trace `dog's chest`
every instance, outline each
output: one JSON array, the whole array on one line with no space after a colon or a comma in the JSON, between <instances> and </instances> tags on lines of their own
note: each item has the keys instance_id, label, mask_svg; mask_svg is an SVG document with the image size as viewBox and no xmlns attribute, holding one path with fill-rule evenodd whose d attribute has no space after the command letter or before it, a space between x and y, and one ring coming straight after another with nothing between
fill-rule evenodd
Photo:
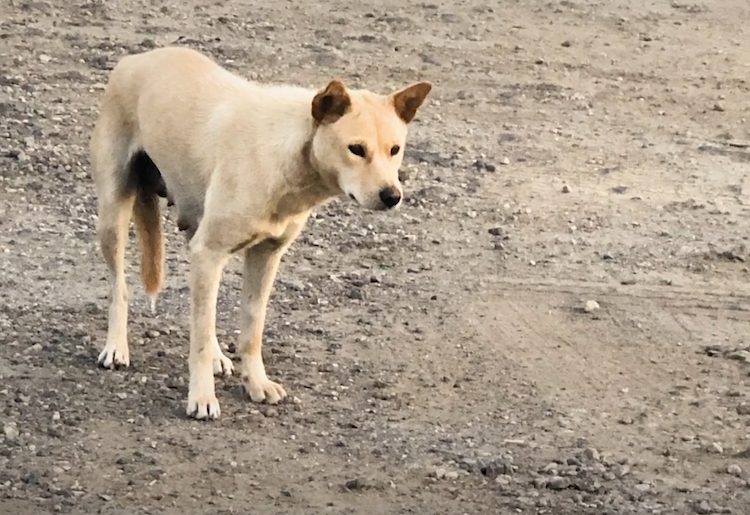
<instances>
[{"instance_id":1,"label":"dog's chest","mask_svg":"<svg viewBox=\"0 0 750 515\"><path fill-rule=\"evenodd\" d=\"M238 242L231 251L236 252L242 249L253 247L260 245L267 245L273 247L281 247L297 236L302 225L309 214L303 216L289 217L282 220L277 220L269 219L255 222L245 238Z\"/></svg>"}]
</instances>

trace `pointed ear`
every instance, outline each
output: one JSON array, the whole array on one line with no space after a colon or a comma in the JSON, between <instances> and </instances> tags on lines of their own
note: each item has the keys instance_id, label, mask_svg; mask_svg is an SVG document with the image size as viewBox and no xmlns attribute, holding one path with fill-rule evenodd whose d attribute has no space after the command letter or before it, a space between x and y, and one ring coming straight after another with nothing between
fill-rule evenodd
<instances>
[{"instance_id":1,"label":"pointed ear","mask_svg":"<svg viewBox=\"0 0 750 515\"><path fill-rule=\"evenodd\" d=\"M318 123L325 124L332 123L336 121L348 111L351 105L351 100L347 92L345 85L339 80L333 80L321 91L317 93L312 102L312 116Z\"/></svg>"},{"instance_id":2,"label":"pointed ear","mask_svg":"<svg viewBox=\"0 0 750 515\"><path fill-rule=\"evenodd\" d=\"M411 85L391 95L392 101L397 114L404 122L409 123L414 117L417 111L432 88L431 82L420 82Z\"/></svg>"}]
</instances>

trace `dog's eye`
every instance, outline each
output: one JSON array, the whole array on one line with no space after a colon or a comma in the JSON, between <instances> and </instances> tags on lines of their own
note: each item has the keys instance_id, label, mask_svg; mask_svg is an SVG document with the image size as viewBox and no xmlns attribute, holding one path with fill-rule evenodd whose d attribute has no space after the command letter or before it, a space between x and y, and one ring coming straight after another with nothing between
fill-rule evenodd
<instances>
[{"instance_id":1,"label":"dog's eye","mask_svg":"<svg viewBox=\"0 0 750 515\"><path fill-rule=\"evenodd\" d=\"M390 150L390 155L393 156L397 155L399 153L400 149L401 148L397 145L394 145Z\"/></svg>"},{"instance_id":2,"label":"dog's eye","mask_svg":"<svg viewBox=\"0 0 750 515\"><path fill-rule=\"evenodd\" d=\"M365 157L366 153L365 147L363 145L357 144L353 144L348 146L348 148L351 153L356 155L360 157Z\"/></svg>"}]
</instances>

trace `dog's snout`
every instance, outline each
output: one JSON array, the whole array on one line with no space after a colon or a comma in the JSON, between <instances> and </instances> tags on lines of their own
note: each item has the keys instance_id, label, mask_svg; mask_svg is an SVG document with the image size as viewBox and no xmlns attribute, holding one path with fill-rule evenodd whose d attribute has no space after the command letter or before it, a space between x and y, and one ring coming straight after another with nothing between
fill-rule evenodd
<instances>
[{"instance_id":1,"label":"dog's snout","mask_svg":"<svg viewBox=\"0 0 750 515\"><path fill-rule=\"evenodd\" d=\"M392 186L382 189L379 194L381 200L386 207L390 209L398 205L401 200L401 194L399 190L395 187Z\"/></svg>"}]
</instances>

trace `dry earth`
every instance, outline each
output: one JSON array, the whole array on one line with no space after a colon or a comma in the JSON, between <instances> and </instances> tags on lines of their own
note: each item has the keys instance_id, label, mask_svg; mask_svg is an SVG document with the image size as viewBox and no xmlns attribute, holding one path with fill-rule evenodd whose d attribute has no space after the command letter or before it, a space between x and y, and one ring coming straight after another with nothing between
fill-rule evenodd
<instances>
[{"instance_id":1,"label":"dry earth","mask_svg":"<svg viewBox=\"0 0 750 515\"><path fill-rule=\"evenodd\" d=\"M0 337L0 513L131 513L747 513L750 505L750 299L748 239L750 232L750 7L745 0L502 1L268 2L51 1L1 0L0 5ZM151 315L131 265L131 369L100 371L94 364L106 330L107 276L94 239L95 208L86 147L107 73L122 55L171 43L201 49L247 78L321 87L331 77L383 92L421 78L435 82L434 94L413 125L403 173L409 198L404 208L390 215L361 212L351 201L337 200L320 209L286 259L272 300L265 353L270 370L295 399L276 408L247 402L235 377L218 382L224 418L213 424L185 419L187 334L186 251L169 212L168 283L156 316ZM231 349L235 336L240 266L236 261L226 273L219 304L219 335Z\"/></svg>"}]
</instances>

